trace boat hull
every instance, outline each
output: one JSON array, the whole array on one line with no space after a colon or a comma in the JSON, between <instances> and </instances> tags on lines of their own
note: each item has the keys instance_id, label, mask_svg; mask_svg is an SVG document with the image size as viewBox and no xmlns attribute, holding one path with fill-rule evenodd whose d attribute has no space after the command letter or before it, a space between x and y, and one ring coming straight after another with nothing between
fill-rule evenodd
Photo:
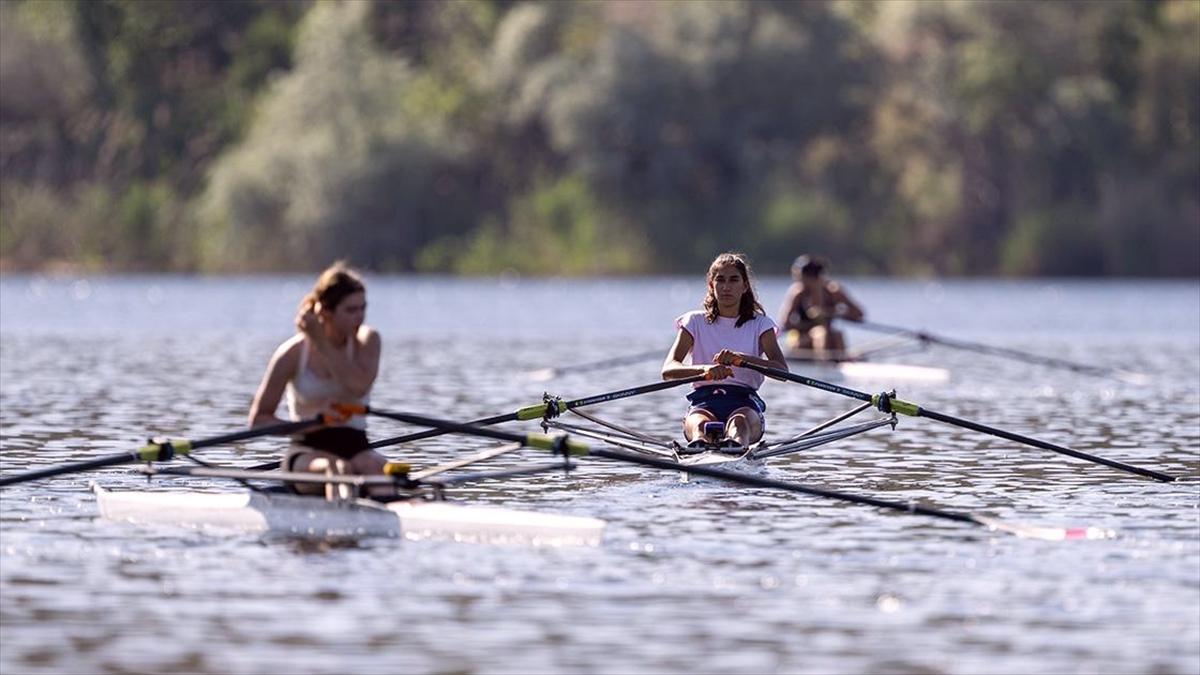
<instances>
[{"instance_id":1,"label":"boat hull","mask_svg":"<svg viewBox=\"0 0 1200 675\"><path fill-rule=\"evenodd\" d=\"M796 359L788 357L789 369L793 372L818 379L866 381L886 384L894 382L922 382L937 383L950 381L950 374L948 370L941 368L881 362L859 361L816 361L808 359Z\"/></svg>"},{"instance_id":2,"label":"boat hull","mask_svg":"<svg viewBox=\"0 0 1200 675\"><path fill-rule=\"evenodd\" d=\"M377 536L538 545L598 545L606 523L596 518L556 515L496 507L474 506L436 501L414 500L383 504L367 500L333 502L284 493L246 491L227 493L108 491L97 485L94 489L103 519L144 524L168 524L204 529L247 532L301 538L339 539Z\"/></svg>"}]
</instances>

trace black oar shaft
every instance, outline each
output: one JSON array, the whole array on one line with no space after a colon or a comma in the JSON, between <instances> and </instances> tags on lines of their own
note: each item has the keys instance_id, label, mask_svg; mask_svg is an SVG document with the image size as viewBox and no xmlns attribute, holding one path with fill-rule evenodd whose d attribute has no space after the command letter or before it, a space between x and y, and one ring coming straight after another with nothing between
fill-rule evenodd
<instances>
[{"instance_id":1,"label":"black oar shaft","mask_svg":"<svg viewBox=\"0 0 1200 675\"><path fill-rule=\"evenodd\" d=\"M991 435L1046 450L1111 467L1120 470L1140 475L1164 482L1173 482L1176 478L1165 473L1121 462L1023 435L945 414L919 407L917 415L945 423Z\"/></svg>"},{"instance_id":2,"label":"black oar shaft","mask_svg":"<svg viewBox=\"0 0 1200 675\"><path fill-rule=\"evenodd\" d=\"M522 408L514 412L470 421L466 423L475 426L488 426L515 421L538 419L549 413L551 407L556 407L552 415L577 408L626 398L676 387L706 379L702 374L692 377L655 383L608 392L564 402L547 401ZM369 444L368 448L376 448L421 440L452 433L452 431L442 428L434 428L425 431L378 440Z\"/></svg>"},{"instance_id":3,"label":"black oar shaft","mask_svg":"<svg viewBox=\"0 0 1200 675\"><path fill-rule=\"evenodd\" d=\"M434 428L444 434L458 433L512 442L525 443L529 435L509 432L478 426L468 423L460 423L409 413L368 408L367 413L410 424Z\"/></svg>"},{"instance_id":4,"label":"black oar shaft","mask_svg":"<svg viewBox=\"0 0 1200 675\"><path fill-rule=\"evenodd\" d=\"M973 514L946 510L910 503L887 500L812 487L790 482L726 471L706 466L688 465L665 459L601 448L592 448L563 436L552 437L541 434L529 434L524 436L412 414L366 409L366 412L414 424L426 425L465 434L519 442L528 446L576 456L589 455L662 469L686 472L751 486L771 488L907 513L922 515L1009 532L1017 535L1056 540L1067 538L1078 538L1082 535L1092 538L1092 528L1083 529L1043 528L1015 525ZM525 470L515 469L510 475L524 474ZM538 467L538 471L548 468L562 468L562 464L551 467Z\"/></svg>"},{"instance_id":5,"label":"black oar shaft","mask_svg":"<svg viewBox=\"0 0 1200 675\"><path fill-rule=\"evenodd\" d=\"M0 487L61 475L128 463L158 459L169 459L176 451L180 454L185 454L198 449L269 435L290 433L325 423L324 417L318 414L316 417L299 421L282 423L249 429L193 441L182 440L168 441L152 441L147 445L136 451L116 454L28 472L8 477L0 478ZM161 455L164 450L169 454ZM172 449L166 447L173 444Z\"/></svg>"},{"instance_id":6,"label":"black oar shaft","mask_svg":"<svg viewBox=\"0 0 1200 675\"><path fill-rule=\"evenodd\" d=\"M452 432L442 429L431 429L425 431L388 438L382 439L369 443L367 447L373 449L398 444L406 443L444 435ZM473 425L488 426L517 420L517 413L510 413L479 419L467 423Z\"/></svg>"},{"instance_id":7,"label":"black oar shaft","mask_svg":"<svg viewBox=\"0 0 1200 675\"><path fill-rule=\"evenodd\" d=\"M870 401L877 404L886 400L885 412L894 412L907 415L924 417L952 425L973 430L1084 460L1165 482L1173 482L1176 478L1167 474L1090 454L1030 437L926 409L916 404L880 394L875 396L856 390L774 368L745 362L743 366L777 379L790 381L863 401Z\"/></svg>"},{"instance_id":8,"label":"black oar shaft","mask_svg":"<svg viewBox=\"0 0 1200 675\"><path fill-rule=\"evenodd\" d=\"M198 440L191 443L191 449L198 449L236 442L269 435L282 435L296 432L324 423L324 419L320 414L315 417L304 420L282 423L266 426L253 428L231 433Z\"/></svg>"},{"instance_id":9,"label":"black oar shaft","mask_svg":"<svg viewBox=\"0 0 1200 675\"><path fill-rule=\"evenodd\" d=\"M560 406L561 410L570 410L581 407L627 398L638 395L660 391L707 379L702 375L696 375L690 377L673 380L668 380L656 383L629 388L564 402Z\"/></svg>"},{"instance_id":10,"label":"black oar shaft","mask_svg":"<svg viewBox=\"0 0 1200 675\"><path fill-rule=\"evenodd\" d=\"M1081 363L1062 358L1043 355L1011 348L950 338L933 334L920 330L868 321L855 322L865 329L910 336L924 342L938 344L960 350L992 355L1085 373L1101 377L1125 374L1131 376L1138 375L1115 368Z\"/></svg>"},{"instance_id":11,"label":"black oar shaft","mask_svg":"<svg viewBox=\"0 0 1200 675\"><path fill-rule=\"evenodd\" d=\"M138 461L139 457L137 453L126 452L115 455L111 455L66 465L60 465L44 469L27 472L18 475L0 478L0 487L45 478L95 469Z\"/></svg>"},{"instance_id":12,"label":"black oar shaft","mask_svg":"<svg viewBox=\"0 0 1200 675\"><path fill-rule=\"evenodd\" d=\"M663 469L687 472L752 486L782 489L794 492L910 513L914 513L962 522L982 524L978 519L970 514L949 511L913 504L867 497L807 486L789 482L725 471L709 467L687 465L674 461L601 448L594 448L573 442L569 445L575 454L585 454ZM388 411L368 408L368 413L404 422L439 428L451 432L529 444L536 434L518 434L464 424L408 413Z\"/></svg>"},{"instance_id":13,"label":"black oar shaft","mask_svg":"<svg viewBox=\"0 0 1200 675\"><path fill-rule=\"evenodd\" d=\"M668 460L602 448L591 448L589 455L601 457L662 469L682 471L695 475L705 476L750 486L780 489L792 492L909 513L915 513L954 521L981 524L973 515L914 504L852 494L763 477L749 475L698 465L687 465Z\"/></svg>"}]
</instances>

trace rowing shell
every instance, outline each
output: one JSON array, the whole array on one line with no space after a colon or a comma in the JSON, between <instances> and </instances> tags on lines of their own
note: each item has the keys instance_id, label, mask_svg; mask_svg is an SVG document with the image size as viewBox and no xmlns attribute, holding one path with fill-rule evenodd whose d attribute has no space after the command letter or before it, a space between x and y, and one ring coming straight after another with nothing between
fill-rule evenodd
<instances>
[{"instance_id":1,"label":"rowing shell","mask_svg":"<svg viewBox=\"0 0 1200 675\"><path fill-rule=\"evenodd\" d=\"M598 546L606 523L600 519L423 500L398 501L385 504L363 499L334 501L285 493L241 491L228 493L109 491L96 484L94 489L103 519L144 524L163 524L304 538L338 539L380 536L490 543L511 543L541 546Z\"/></svg>"},{"instance_id":2,"label":"rowing shell","mask_svg":"<svg viewBox=\"0 0 1200 675\"><path fill-rule=\"evenodd\" d=\"M876 382L887 384L895 382L923 382L936 383L945 382L950 379L949 371L942 368L893 363L862 361L816 361L808 359L796 359L788 357L790 370L818 378L829 379L839 379Z\"/></svg>"}]
</instances>

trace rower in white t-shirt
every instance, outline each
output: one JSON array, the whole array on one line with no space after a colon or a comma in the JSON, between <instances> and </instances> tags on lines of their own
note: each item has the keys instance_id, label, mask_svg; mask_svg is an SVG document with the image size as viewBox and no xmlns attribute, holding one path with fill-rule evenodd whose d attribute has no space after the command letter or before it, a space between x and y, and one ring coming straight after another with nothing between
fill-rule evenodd
<instances>
[{"instance_id":1,"label":"rower in white t-shirt","mask_svg":"<svg viewBox=\"0 0 1200 675\"><path fill-rule=\"evenodd\" d=\"M722 253L709 267L704 309L687 313L676 319L677 336L662 368L663 379L680 379L704 373L710 379L696 383L688 397L691 404L684 420L684 433L692 449L714 446L743 449L761 439L765 428L765 405L756 393L764 378L755 371L731 365L738 359L787 371L787 363L777 342L776 325L767 315L752 290L750 268L741 253ZM723 433L705 432L717 426L713 422L723 424Z\"/></svg>"}]
</instances>

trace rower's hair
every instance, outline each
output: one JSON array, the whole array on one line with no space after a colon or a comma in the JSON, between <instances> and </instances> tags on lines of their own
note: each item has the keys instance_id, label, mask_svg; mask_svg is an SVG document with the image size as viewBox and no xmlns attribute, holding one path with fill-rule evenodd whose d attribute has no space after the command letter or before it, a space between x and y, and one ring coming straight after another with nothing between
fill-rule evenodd
<instances>
[{"instance_id":1,"label":"rower's hair","mask_svg":"<svg viewBox=\"0 0 1200 675\"><path fill-rule=\"evenodd\" d=\"M718 307L717 300L713 287L713 281L718 271L723 267L732 266L736 267L747 284L747 289L740 299L739 308L739 315L735 326L739 327L754 319L757 314L766 315L765 310L757 299L753 287L750 267L744 254L736 252L726 252L717 256L710 265L707 276L706 293L704 304L707 323L714 323L718 316Z\"/></svg>"},{"instance_id":2,"label":"rower's hair","mask_svg":"<svg viewBox=\"0 0 1200 675\"><path fill-rule=\"evenodd\" d=\"M348 296L358 292L365 292L365 286L360 275L348 266L346 262L339 260L322 272L315 283L313 288L302 300L300 306L301 311L316 311L318 303L322 309L333 311Z\"/></svg>"}]
</instances>

